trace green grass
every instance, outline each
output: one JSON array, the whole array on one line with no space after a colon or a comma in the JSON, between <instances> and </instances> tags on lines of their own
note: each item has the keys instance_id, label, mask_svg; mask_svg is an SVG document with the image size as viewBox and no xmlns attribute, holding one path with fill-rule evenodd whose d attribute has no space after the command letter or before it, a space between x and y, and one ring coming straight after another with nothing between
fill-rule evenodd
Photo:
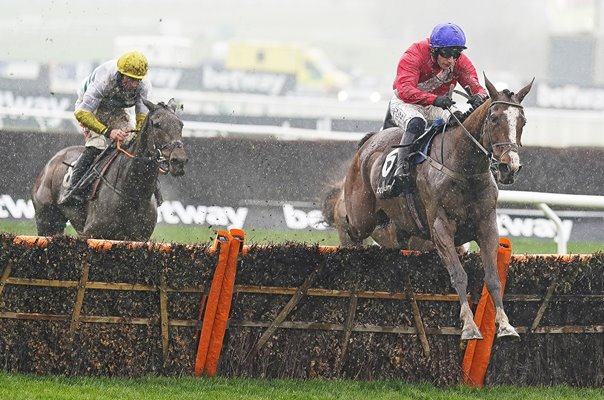
<instances>
[{"instance_id":1,"label":"green grass","mask_svg":"<svg viewBox=\"0 0 604 400\"><path fill-rule=\"evenodd\" d=\"M498 400L517 399L539 400L604 399L602 390L586 388L571 388L564 386L519 388L521 387L497 386L480 389L459 386L448 388L437 388L428 384L411 385L396 381L375 381L371 382L330 380L270 380L207 378L196 379L191 377L170 378L162 377L146 377L137 379L115 378L46 377L27 375L0 373L0 399L42 399L46 400L63 399L71 400L88 399L118 399L122 400L137 399L151 400L160 399L196 400L267 399L285 400L310 399L358 399L362 400L393 399L443 399L484 399L497 398Z\"/></svg>"},{"instance_id":2,"label":"green grass","mask_svg":"<svg viewBox=\"0 0 604 400\"><path fill-rule=\"evenodd\" d=\"M311 230L290 230L284 231L260 229L246 229L246 243L251 244L282 243L290 241L324 245L338 245L339 243L336 232L332 230L321 231ZM203 243L208 244L213 242L218 228L210 228L206 226L190 226L161 224L156 227L151 239L157 242L171 242L188 244ZM552 240L512 239L513 254L555 254L557 249L556 243ZM34 223L30 221L14 221L0 220L0 232L7 232L22 235L35 235L36 231ZM568 242L568 252L574 254L586 254L604 251L604 242ZM66 234L75 235L74 230L69 226ZM474 243L470 251L477 250Z\"/></svg>"}]
</instances>

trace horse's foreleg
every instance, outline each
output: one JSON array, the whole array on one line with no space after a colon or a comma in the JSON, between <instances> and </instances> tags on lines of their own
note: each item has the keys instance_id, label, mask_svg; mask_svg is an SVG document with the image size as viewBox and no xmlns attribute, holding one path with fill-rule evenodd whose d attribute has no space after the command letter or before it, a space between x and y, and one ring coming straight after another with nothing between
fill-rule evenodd
<instances>
[{"instance_id":1,"label":"horse's foreleg","mask_svg":"<svg viewBox=\"0 0 604 400\"><path fill-rule=\"evenodd\" d=\"M479 339L483 338L478 327L474 321L474 317L467 300L467 275L459 259L454 242L454 231L455 227L453 222L437 217L432 226L432 237L437 251L449 273L452 285L455 289L459 297L461 309L460 312L460 318L463 323L461 338L462 340Z\"/></svg>"},{"instance_id":2,"label":"horse's foreleg","mask_svg":"<svg viewBox=\"0 0 604 400\"><path fill-rule=\"evenodd\" d=\"M477 244L479 244L481 259L485 273L484 281L495 306L496 314L496 323L498 327L497 336L502 337L510 336L513 337L520 337L515 329L510 323L503 307L501 282L500 281L497 268L497 256L499 244L499 236L496 228L497 224L485 224L479 228Z\"/></svg>"}]
</instances>

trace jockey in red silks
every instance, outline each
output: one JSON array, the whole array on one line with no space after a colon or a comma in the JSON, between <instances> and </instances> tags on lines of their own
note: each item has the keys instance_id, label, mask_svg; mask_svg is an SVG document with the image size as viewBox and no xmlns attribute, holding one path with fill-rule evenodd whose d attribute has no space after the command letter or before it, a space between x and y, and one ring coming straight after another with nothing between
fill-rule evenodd
<instances>
[{"instance_id":1,"label":"jockey in red silks","mask_svg":"<svg viewBox=\"0 0 604 400\"><path fill-rule=\"evenodd\" d=\"M397 196L410 187L410 169L407 159L411 148L410 144L426 129L427 122L441 118L446 121L451 116L447 110L455 103L452 99L453 90L458 82L464 87L469 87L473 95L468 101L474 107L482 103L487 96L487 92L479 82L475 68L470 60L463 52L466 48L466 37L461 28L452 22L435 26L429 38L411 45L399 60L396 77L393 84L394 94L388 106L392 119L396 125L403 129L404 133L400 144L404 146L399 148L396 170L394 174L394 182L391 188L391 193L385 193L383 197L392 197Z\"/></svg>"}]
</instances>

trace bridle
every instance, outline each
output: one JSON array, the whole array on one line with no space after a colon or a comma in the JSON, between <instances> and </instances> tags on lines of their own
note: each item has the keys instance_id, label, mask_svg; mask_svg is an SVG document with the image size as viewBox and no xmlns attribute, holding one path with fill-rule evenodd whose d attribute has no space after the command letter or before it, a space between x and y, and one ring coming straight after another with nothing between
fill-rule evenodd
<instances>
[{"instance_id":1,"label":"bridle","mask_svg":"<svg viewBox=\"0 0 604 400\"><path fill-rule=\"evenodd\" d=\"M179 148L183 148L185 146L181 140L172 140L169 142L164 144L158 148L154 141L154 149L156 152L156 156L155 160L159 165L159 170L163 175L168 173L169 156L167 159L163 154L165 149L169 149L169 154L171 154L174 150Z\"/></svg>"},{"instance_id":2,"label":"bridle","mask_svg":"<svg viewBox=\"0 0 604 400\"><path fill-rule=\"evenodd\" d=\"M514 142L493 142L491 131L489 128L488 132L488 136L490 151L487 150L480 142L487 131L486 127L488 119L488 114L492 107L498 104L503 104L524 110L524 108L521 104L505 101L498 100L492 102L487 109L487 117L483 122L480 135L478 139L474 138L470 132L464 126L450 109L448 109L451 114L456 120L466 134L472 141L484 154L489 160L491 169L497 169L501 162L501 158L506 154L512 151L518 151L519 145ZM507 145L507 148L497 157L494 155L493 150L498 147L502 147Z\"/></svg>"},{"instance_id":3,"label":"bridle","mask_svg":"<svg viewBox=\"0 0 604 400\"><path fill-rule=\"evenodd\" d=\"M163 153L167 148L170 155L175 149L176 149L185 147L181 139L174 139L158 147L154 140L153 143L153 149L154 157L142 157L136 156L128 152L120 146L120 141L117 141L116 148L130 158L143 158L157 163L160 173L164 174L168 174L169 155L167 159ZM153 124L149 121L150 130L149 135L153 133ZM148 114L147 118L150 118L155 109ZM138 134L139 130L131 130L134 134ZM163 102L158 104L163 106ZM157 137L154 134L154 139ZM166 106L165 108L170 111Z\"/></svg>"}]
</instances>

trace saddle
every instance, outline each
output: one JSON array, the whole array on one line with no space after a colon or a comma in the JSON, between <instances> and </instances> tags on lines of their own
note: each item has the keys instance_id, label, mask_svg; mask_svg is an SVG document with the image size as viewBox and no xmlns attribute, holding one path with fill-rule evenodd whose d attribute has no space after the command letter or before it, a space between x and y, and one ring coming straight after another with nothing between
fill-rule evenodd
<instances>
[{"instance_id":1,"label":"saddle","mask_svg":"<svg viewBox=\"0 0 604 400\"><path fill-rule=\"evenodd\" d=\"M411 172L413 173L415 166L422 163L426 160L426 156L429 152L435 136L446 128L445 123L443 119L437 119L431 124L425 132L421 135L411 144L412 148L407 160ZM400 146L393 146L393 150L389 152L385 158L381 168L381 172L378 187L378 193L386 191L393 182L393 176L398 164L398 149Z\"/></svg>"},{"instance_id":2,"label":"saddle","mask_svg":"<svg viewBox=\"0 0 604 400\"><path fill-rule=\"evenodd\" d=\"M116 149L109 154L98 164L94 165L91 169L90 175L91 179L91 188L89 193L87 197L88 201L94 199L103 178L110 166L116 158L118 154L118 150Z\"/></svg>"},{"instance_id":3,"label":"saddle","mask_svg":"<svg viewBox=\"0 0 604 400\"><path fill-rule=\"evenodd\" d=\"M101 154L99 154L91 166L82 178L79 185L80 189L88 201L94 199L103 178L110 166L116 158L119 152L113 143L105 149Z\"/></svg>"},{"instance_id":4,"label":"saddle","mask_svg":"<svg viewBox=\"0 0 604 400\"><path fill-rule=\"evenodd\" d=\"M119 154L120 151L116 148L115 143L112 143L98 156L80 181L79 188L86 197L87 201L90 201L94 199L102 182L106 180L104 177L111 166ZM158 208L163 202L163 196L161 192L160 182L157 179L154 194Z\"/></svg>"}]
</instances>

